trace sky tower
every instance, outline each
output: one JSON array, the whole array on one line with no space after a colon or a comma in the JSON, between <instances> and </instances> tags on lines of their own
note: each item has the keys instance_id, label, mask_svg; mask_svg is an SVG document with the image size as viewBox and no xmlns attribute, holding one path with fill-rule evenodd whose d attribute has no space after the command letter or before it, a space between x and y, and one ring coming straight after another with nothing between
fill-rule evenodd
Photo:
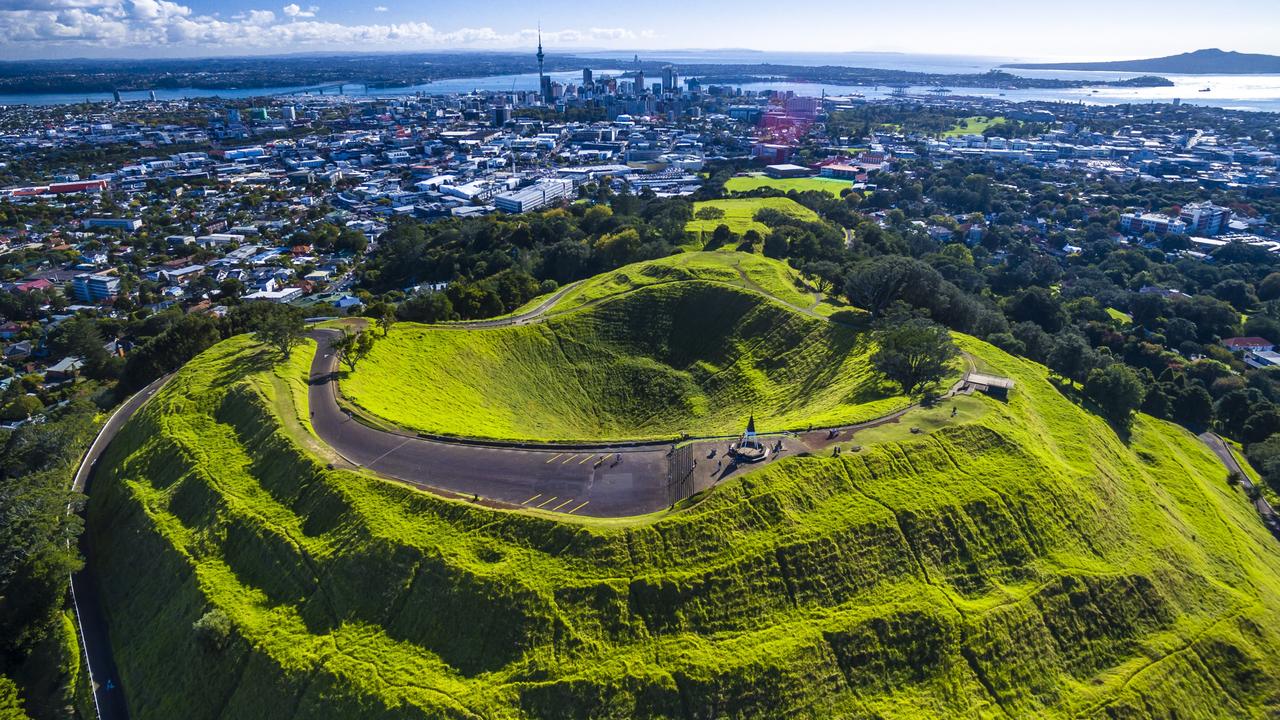
<instances>
[{"instance_id":1,"label":"sky tower","mask_svg":"<svg viewBox=\"0 0 1280 720\"><path fill-rule=\"evenodd\" d=\"M536 55L539 71L539 91L544 103L550 103L552 94L550 79L544 73L544 53L541 40L540 27L539 23L538 32L538 46Z\"/></svg>"}]
</instances>

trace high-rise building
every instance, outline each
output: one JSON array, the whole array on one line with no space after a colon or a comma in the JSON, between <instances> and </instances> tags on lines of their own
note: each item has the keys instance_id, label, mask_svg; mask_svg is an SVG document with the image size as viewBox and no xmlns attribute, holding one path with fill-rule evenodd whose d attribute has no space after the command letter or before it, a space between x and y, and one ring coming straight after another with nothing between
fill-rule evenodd
<instances>
[{"instance_id":1,"label":"high-rise building","mask_svg":"<svg viewBox=\"0 0 1280 720\"><path fill-rule=\"evenodd\" d=\"M114 104L121 104L122 102L121 95L119 90L114 90L113 92Z\"/></svg>"},{"instance_id":2,"label":"high-rise building","mask_svg":"<svg viewBox=\"0 0 1280 720\"><path fill-rule=\"evenodd\" d=\"M584 68L582 72L582 85L589 90L593 84L593 71L589 68Z\"/></svg>"},{"instance_id":3,"label":"high-rise building","mask_svg":"<svg viewBox=\"0 0 1280 720\"><path fill-rule=\"evenodd\" d=\"M493 108L493 123L495 127L503 127L511 121L511 108L508 106L501 106Z\"/></svg>"},{"instance_id":4,"label":"high-rise building","mask_svg":"<svg viewBox=\"0 0 1280 720\"><path fill-rule=\"evenodd\" d=\"M552 99L550 78L544 74L544 55L539 26L538 35L538 43L536 56L539 70L539 90L543 103L549 103Z\"/></svg>"},{"instance_id":5,"label":"high-rise building","mask_svg":"<svg viewBox=\"0 0 1280 720\"><path fill-rule=\"evenodd\" d=\"M240 109L236 108L229 108L227 111L227 122L230 124L239 124L241 121Z\"/></svg>"},{"instance_id":6,"label":"high-rise building","mask_svg":"<svg viewBox=\"0 0 1280 720\"><path fill-rule=\"evenodd\" d=\"M151 102L155 102L157 99L156 94L154 90L150 90L149 93L149 98Z\"/></svg>"},{"instance_id":7,"label":"high-rise building","mask_svg":"<svg viewBox=\"0 0 1280 720\"><path fill-rule=\"evenodd\" d=\"M643 71L637 70L634 85L636 95L643 95L645 88L645 79Z\"/></svg>"},{"instance_id":8,"label":"high-rise building","mask_svg":"<svg viewBox=\"0 0 1280 720\"><path fill-rule=\"evenodd\" d=\"M283 107L282 114L283 119L290 122L294 122L297 118L296 109L293 105Z\"/></svg>"},{"instance_id":9,"label":"high-rise building","mask_svg":"<svg viewBox=\"0 0 1280 720\"><path fill-rule=\"evenodd\" d=\"M662 83L663 91L669 93L677 92L678 88L678 75L674 66L669 65L664 67L663 72L663 79Z\"/></svg>"}]
</instances>

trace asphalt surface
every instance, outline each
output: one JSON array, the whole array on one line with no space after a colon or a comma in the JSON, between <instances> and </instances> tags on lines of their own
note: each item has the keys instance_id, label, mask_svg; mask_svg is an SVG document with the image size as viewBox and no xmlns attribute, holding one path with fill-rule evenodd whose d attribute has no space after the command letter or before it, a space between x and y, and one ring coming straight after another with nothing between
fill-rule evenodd
<instances>
[{"instance_id":1,"label":"asphalt surface","mask_svg":"<svg viewBox=\"0 0 1280 720\"><path fill-rule=\"evenodd\" d=\"M421 438L372 428L347 415L337 402L337 358L328 346L337 332L315 331L318 347L311 369L309 399L312 425L317 435L349 463L416 486L458 496L572 514L606 517L643 514L667 508L671 504L669 446L613 446L557 450L477 445Z\"/></svg>"},{"instance_id":2,"label":"asphalt surface","mask_svg":"<svg viewBox=\"0 0 1280 720\"><path fill-rule=\"evenodd\" d=\"M106 620L99 597L93 561L93 549L86 532L80 535L79 547L85 562L84 568L71 576L71 594L99 719L107 720L123 720L129 717L128 706L113 656ZM155 381L131 397L116 410L104 425L84 456L73 480L73 490L85 493L90 492L98 460L120 430L136 412L172 376L166 376Z\"/></svg>"},{"instance_id":3,"label":"asphalt surface","mask_svg":"<svg viewBox=\"0 0 1280 720\"><path fill-rule=\"evenodd\" d=\"M1234 454L1219 435L1212 432L1204 432L1197 437L1214 452L1229 472L1234 472L1238 474L1242 486L1248 493L1253 490L1254 485ZM1265 498L1260 495L1252 502L1268 527L1275 529L1280 528L1280 521L1278 521L1274 510Z\"/></svg>"}]
</instances>

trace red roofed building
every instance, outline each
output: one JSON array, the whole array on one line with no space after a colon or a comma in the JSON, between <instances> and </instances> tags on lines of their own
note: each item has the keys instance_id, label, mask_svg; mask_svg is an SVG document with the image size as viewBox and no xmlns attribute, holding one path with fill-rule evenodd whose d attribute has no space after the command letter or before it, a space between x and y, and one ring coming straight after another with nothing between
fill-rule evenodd
<instances>
[{"instance_id":1,"label":"red roofed building","mask_svg":"<svg viewBox=\"0 0 1280 720\"><path fill-rule=\"evenodd\" d=\"M1221 344L1233 352L1256 351L1273 351L1276 344L1264 338L1253 336L1249 337L1235 337L1222 340Z\"/></svg>"}]
</instances>

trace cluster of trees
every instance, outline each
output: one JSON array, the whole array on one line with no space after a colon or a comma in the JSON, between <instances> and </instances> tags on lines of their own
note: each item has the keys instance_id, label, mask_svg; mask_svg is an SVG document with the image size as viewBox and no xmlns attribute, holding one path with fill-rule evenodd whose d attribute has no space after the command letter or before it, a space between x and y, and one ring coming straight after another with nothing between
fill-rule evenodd
<instances>
[{"instance_id":1,"label":"cluster of trees","mask_svg":"<svg viewBox=\"0 0 1280 720\"><path fill-rule=\"evenodd\" d=\"M77 639L70 632L63 616L70 574L81 566L76 540L83 527L79 516L68 511L84 500L70 489L71 476L81 456L96 433L99 407L82 396L50 413L45 423L24 425L14 430L0 430L0 717L64 717L75 704L77 675L72 671L79 667ZM20 703L26 714L15 711Z\"/></svg>"}]
</instances>

